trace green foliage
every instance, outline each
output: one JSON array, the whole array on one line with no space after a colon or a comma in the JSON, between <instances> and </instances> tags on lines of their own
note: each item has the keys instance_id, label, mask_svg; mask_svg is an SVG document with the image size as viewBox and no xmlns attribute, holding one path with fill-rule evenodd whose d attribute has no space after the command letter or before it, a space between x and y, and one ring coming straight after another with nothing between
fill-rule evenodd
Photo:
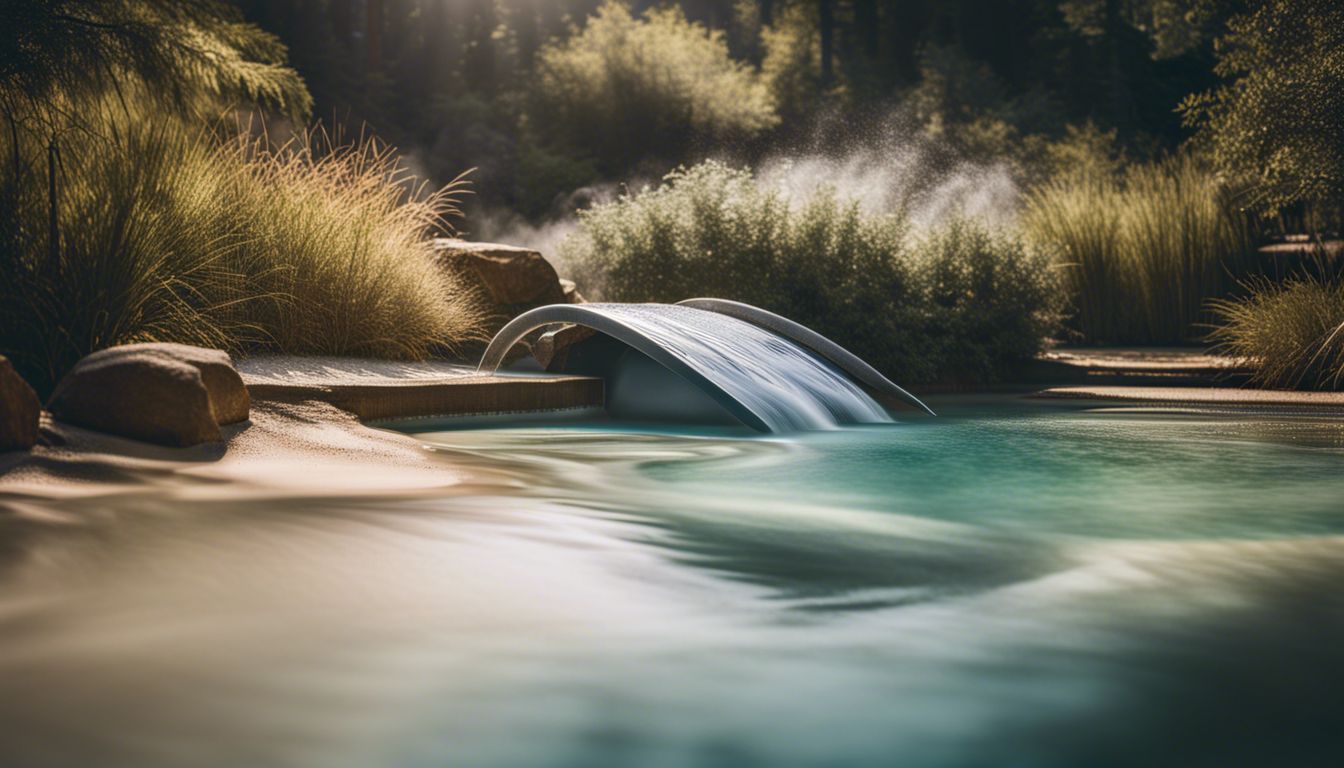
<instances>
[{"instance_id":1,"label":"green foliage","mask_svg":"<svg viewBox=\"0 0 1344 768\"><path fill-rule=\"evenodd\" d=\"M1146 35L1154 45L1153 56L1164 59L1179 56L1207 42L1212 33L1211 29L1220 18L1220 0L1127 0L1120 2L1113 0L1061 0L1058 4L1061 15L1070 28L1086 38L1102 37L1107 34L1108 27L1118 24L1124 24ZM1108 20L1108 12L1114 15Z\"/></svg>"},{"instance_id":2,"label":"green foliage","mask_svg":"<svg viewBox=\"0 0 1344 768\"><path fill-rule=\"evenodd\" d=\"M13 212L0 223L0 348L40 390L46 390L82 355L111 345L141 341L179 341L229 349L418 358L438 348L473 337L477 329L474 305L451 277L435 267L427 237L452 210L451 190L410 200L387 151L368 144L316 154L304 143L276 149L243 137L221 144L159 112L132 116L106 102L88 114L99 138L67 147L60 170L60 245L56 264L48 259L46 189L30 179L46 149L37 139L21 142L18 165L9 153L0 153L0 182L15 192Z\"/></svg>"},{"instance_id":3,"label":"green foliage","mask_svg":"<svg viewBox=\"0 0 1344 768\"><path fill-rule=\"evenodd\" d=\"M761 30L761 43L764 53L761 68L761 75L782 115L793 118L807 114L816 104L822 92L819 79L820 55L815 8L810 5L790 4L779 10L772 24Z\"/></svg>"},{"instance_id":4,"label":"green foliage","mask_svg":"<svg viewBox=\"0 0 1344 768\"><path fill-rule=\"evenodd\" d=\"M512 199L514 210L525 217L539 217L557 208L557 196L561 196L590 184L599 178L599 174L592 161L560 151L555 151L531 142L524 142L519 145Z\"/></svg>"},{"instance_id":5,"label":"green foliage","mask_svg":"<svg viewBox=\"0 0 1344 768\"><path fill-rule=\"evenodd\" d=\"M1284 388L1339 389L1344 380L1344 285L1327 283L1316 279L1293 278L1280 285L1262 279L1250 283L1251 294L1243 299L1217 302L1214 307L1220 323L1211 336L1218 351L1245 360L1253 366L1255 382L1265 386Z\"/></svg>"},{"instance_id":6,"label":"green foliage","mask_svg":"<svg viewBox=\"0 0 1344 768\"><path fill-rule=\"evenodd\" d=\"M1023 190L1033 190L1053 182L1066 179L1076 181L1088 179L1111 180L1119 178L1131 160L1120 147L1114 130L1104 130L1090 121L1080 125L1066 125L1062 135L1055 137L1039 134L1025 136L1015 144L1014 149L1008 160L1015 179Z\"/></svg>"},{"instance_id":7,"label":"green foliage","mask_svg":"<svg viewBox=\"0 0 1344 768\"><path fill-rule=\"evenodd\" d=\"M1336 0L1254 0L1250 11L1229 20L1227 34L1219 40L1217 73L1228 81L1218 88L1187 100L1183 106L1188 122L1200 126L1202 140L1209 145L1219 166L1232 177L1251 181L1251 203L1270 212L1297 201L1344 200L1344 69L1344 5Z\"/></svg>"},{"instance_id":8,"label":"green foliage","mask_svg":"<svg viewBox=\"0 0 1344 768\"><path fill-rule=\"evenodd\" d=\"M903 382L926 382L935 380L982 381L994 378L1014 363L1035 354L1055 328L1058 291L1049 261L1010 237L992 232L971 221L955 221L930 234L915 234L902 216L866 214L854 203L825 190L797 202L758 184L749 172L708 162L670 174L661 186L625 196L582 213L580 229L561 245L561 258L586 288L604 299L620 301L674 301L701 294L741 300L785 314L842 343Z\"/></svg>"},{"instance_id":9,"label":"green foliage","mask_svg":"<svg viewBox=\"0 0 1344 768\"><path fill-rule=\"evenodd\" d=\"M297 73L284 65L286 50L277 38L242 20L236 8L218 0L1 0L0 5L0 108L12 122L51 116L50 106L62 101L74 103L121 88L128 77L142 87L135 91L134 98L166 101L178 108L216 108L213 98L238 99L274 106L296 117L307 115L312 100Z\"/></svg>"},{"instance_id":10,"label":"green foliage","mask_svg":"<svg viewBox=\"0 0 1344 768\"><path fill-rule=\"evenodd\" d=\"M915 240L914 268L920 284L922 297L928 304L922 330L931 345L940 378L973 383L984 382L1041 352L1047 340L1058 333L1064 301L1058 271L1045 251L1034 249L1021 238L968 219L954 219Z\"/></svg>"},{"instance_id":11,"label":"green foliage","mask_svg":"<svg viewBox=\"0 0 1344 768\"><path fill-rule=\"evenodd\" d=\"M1227 297L1253 266L1254 246L1244 217L1230 204L1228 191L1208 169L1189 156L1182 155L1153 163L1133 166L1119 177L1089 172L1060 175L1029 193L1022 221L1027 239L1058 252L1065 266L1065 278L1074 305L1076 329L1087 342L1118 344L1188 343L1199 335L1196 325L1208 319L1203 307L1208 299Z\"/></svg>"},{"instance_id":12,"label":"green foliage","mask_svg":"<svg viewBox=\"0 0 1344 768\"><path fill-rule=\"evenodd\" d=\"M535 115L545 117L536 123L554 138L597 159L605 170L628 168L636 160L652 154L679 160L686 150L700 141L728 142L753 136L778 122L769 93L751 69L730 59L722 33L688 22L678 8L652 9L636 20L623 5L609 1L590 18L579 35L542 49L538 57Z\"/></svg>"},{"instance_id":13,"label":"green foliage","mask_svg":"<svg viewBox=\"0 0 1344 768\"><path fill-rule=\"evenodd\" d=\"M889 129L910 95L935 118L926 123L942 145L978 160L1004 155L1023 136L1058 138L1064 125L1093 121L1136 157L1174 149L1187 137L1173 107L1188 94L1214 86L1210 41L1235 4L1209 0L1000 0L976 2L858 0L829 3L832 81L823 87L819 4L810 0L674 0L627 2L634 9L657 8L653 16L638 18L595 0L404 0L382 3L383 21L375 35L348 3L331 0L234 0L253 20L282 35L318 99L317 114L368 123L398 145L413 147L428 172L446 180L467 166L478 168L472 206L508 208L534 220L556 215L546 201L564 200L572 190L553 187L591 162L598 176L581 184L649 177L675 165L714 156L758 164L763 156L802 147L814 152L866 140ZM703 110L737 116L725 122L767 126L711 132L691 124ZM752 82L760 85L774 110L764 110ZM522 173L537 170L535 183Z\"/></svg>"}]
</instances>

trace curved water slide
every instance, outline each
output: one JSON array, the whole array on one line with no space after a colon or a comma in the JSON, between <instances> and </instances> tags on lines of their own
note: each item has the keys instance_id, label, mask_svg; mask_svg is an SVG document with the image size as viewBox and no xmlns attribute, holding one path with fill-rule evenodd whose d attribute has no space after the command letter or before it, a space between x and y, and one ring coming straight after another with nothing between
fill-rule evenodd
<instances>
[{"instance_id":1,"label":"curved water slide","mask_svg":"<svg viewBox=\"0 0 1344 768\"><path fill-rule=\"evenodd\" d=\"M840 424L888 422L890 417L871 395L907 403L932 414L928 407L838 345L796 323L748 305L713 299L696 299L684 304L610 304L552 305L528 311L504 326L493 338L483 356L478 370L492 374L502 363L508 350L535 329L568 322L588 327L623 344L702 391L734 419L761 432L830 428Z\"/></svg>"}]
</instances>

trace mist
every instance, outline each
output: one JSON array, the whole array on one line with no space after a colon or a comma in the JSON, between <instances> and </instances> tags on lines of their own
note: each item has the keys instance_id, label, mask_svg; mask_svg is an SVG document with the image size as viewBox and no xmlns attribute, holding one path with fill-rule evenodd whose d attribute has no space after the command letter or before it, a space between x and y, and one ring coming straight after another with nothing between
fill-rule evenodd
<instances>
[{"instance_id":1,"label":"mist","mask_svg":"<svg viewBox=\"0 0 1344 768\"><path fill-rule=\"evenodd\" d=\"M752 168L758 184L777 189L790 205L800 205L822 190L831 189L842 199L855 201L869 215L904 214L916 230L924 230L956 216L975 218L996 226L1011 226L1020 206L1021 190L1007 161L984 162L956 157L943 142L922 136L901 135L893 130L875 140L855 142L846 147L824 147L818 140L812 148L770 154ZM560 245L578 226L578 211L613 200L621 194L654 187L661 180L641 179L590 185L572 192L556 208L566 213L534 222L506 209L475 210L463 227L463 234L473 239L528 247L543 253L564 274Z\"/></svg>"}]
</instances>

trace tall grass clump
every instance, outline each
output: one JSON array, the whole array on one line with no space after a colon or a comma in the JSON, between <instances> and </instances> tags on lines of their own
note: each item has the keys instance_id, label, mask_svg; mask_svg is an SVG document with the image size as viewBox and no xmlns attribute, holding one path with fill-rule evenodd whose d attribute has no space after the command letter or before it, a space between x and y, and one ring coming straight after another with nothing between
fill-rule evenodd
<instances>
[{"instance_id":1,"label":"tall grass clump","mask_svg":"<svg viewBox=\"0 0 1344 768\"><path fill-rule=\"evenodd\" d=\"M1243 298L1216 302L1213 307L1219 323L1210 337L1219 352L1244 360L1253 367L1253 382L1264 386L1294 389L1339 389L1344 382L1344 284L1296 276L1279 285L1263 278L1249 282L1249 295Z\"/></svg>"},{"instance_id":2,"label":"tall grass clump","mask_svg":"<svg viewBox=\"0 0 1344 768\"><path fill-rule=\"evenodd\" d=\"M297 353L419 359L476 337L479 319L476 304L455 276L435 263L431 237L448 226L445 217L457 213L454 196L458 183L430 192L407 176L388 147L371 142L335 147L323 134L310 134L277 149L263 139L235 138L214 151L213 163L234 173L221 173L213 192L219 202L183 214L212 220L217 231L229 233L231 241L224 253L237 282L237 321L250 327L238 337L248 346Z\"/></svg>"},{"instance_id":3,"label":"tall grass clump","mask_svg":"<svg viewBox=\"0 0 1344 768\"><path fill-rule=\"evenodd\" d=\"M992 380L1015 362L1035 354L1055 328L1057 295L1054 272L1047 260L1011 237L993 233L972 221L958 220L932 233L914 233L903 215L864 213L857 203L824 189L800 201L757 182L750 173L710 161L669 174L662 185L625 196L581 213L580 228L561 245L561 258L595 295L614 301L672 301L704 295L742 300L787 315L838 341L904 382Z\"/></svg>"},{"instance_id":4,"label":"tall grass clump","mask_svg":"<svg viewBox=\"0 0 1344 768\"><path fill-rule=\"evenodd\" d=\"M1192 157L1182 155L1132 167L1120 175L1061 174L1029 192L1022 222L1027 239L1058 252L1063 260L1065 280L1073 305L1075 328L1085 342L1144 344L1190 343L1201 335L1200 326L1210 319L1205 302L1235 294L1240 283L1254 268L1254 246L1248 222L1229 200L1229 194L1213 173Z\"/></svg>"},{"instance_id":5,"label":"tall grass clump","mask_svg":"<svg viewBox=\"0 0 1344 768\"><path fill-rule=\"evenodd\" d=\"M387 152L367 144L319 156L302 144L277 149L245 138L223 142L161 114L129 114L121 106L105 106L86 121L97 130L63 142L56 173L58 238L52 244L46 147L35 141L21 143L18 153L0 153L0 188L7 212L0 230L0 346L39 390L47 390L81 356L106 346L141 341L176 341L223 348L236 353L260 351L416 358L475 335L477 326L471 300L450 275L435 269L427 237L451 209L449 193L410 198Z\"/></svg>"},{"instance_id":6,"label":"tall grass clump","mask_svg":"<svg viewBox=\"0 0 1344 768\"><path fill-rule=\"evenodd\" d=\"M637 18L620 2L606 2L589 18L579 34L548 46L538 53L535 114L546 119L535 127L549 137L591 156L607 172L626 170L638 159L649 155L676 159L699 141L727 142L753 137L779 122L769 90L752 69L732 59L722 33L688 21L678 7L652 8Z\"/></svg>"}]
</instances>

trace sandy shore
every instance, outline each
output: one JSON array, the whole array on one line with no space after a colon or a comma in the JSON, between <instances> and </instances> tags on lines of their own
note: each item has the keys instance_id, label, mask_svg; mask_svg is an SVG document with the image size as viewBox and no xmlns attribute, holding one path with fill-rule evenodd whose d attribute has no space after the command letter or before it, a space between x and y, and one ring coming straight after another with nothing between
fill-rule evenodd
<instances>
[{"instance_id":1,"label":"sandy shore","mask_svg":"<svg viewBox=\"0 0 1344 768\"><path fill-rule=\"evenodd\" d=\"M94 432L47 420L43 428L53 445L37 447L30 452L0 453L0 497L13 501L22 497L53 498L106 494L167 485L181 498L304 496L436 493L492 482L481 469L467 470L438 458L411 437L363 426L353 415L325 403L262 403L253 404L250 421L225 428L224 442L185 448L165 448Z\"/></svg>"}]
</instances>

